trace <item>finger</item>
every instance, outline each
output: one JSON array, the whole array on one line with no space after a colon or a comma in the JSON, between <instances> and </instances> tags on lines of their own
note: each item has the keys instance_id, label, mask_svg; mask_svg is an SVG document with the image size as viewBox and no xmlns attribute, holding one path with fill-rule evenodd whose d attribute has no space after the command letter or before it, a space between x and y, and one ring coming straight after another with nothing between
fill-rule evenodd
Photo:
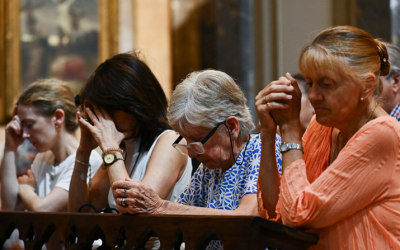
<instances>
[{"instance_id":1,"label":"finger","mask_svg":"<svg viewBox=\"0 0 400 250\"><path fill-rule=\"evenodd\" d=\"M86 114L88 115L90 120L92 121L94 125L97 125L98 123L98 119L95 113L93 113L91 109L85 104L85 105L84 109Z\"/></svg>"},{"instance_id":2,"label":"finger","mask_svg":"<svg viewBox=\"0 0 400 250\"><path fill-rule=\"evenodd\" d=\"M22 131L20 123L15 120L13 120L13 121L9 123L6 127L6 130L10 132L13 131L15 134L20 136L22 133Z\"/></svg>"},{"instance_id":3,"label":"finger","mask_svg":"<svg viewBox=\"0 0 400 250\"><path fill-rule=\"evenodd\" d=\"M35 177L32 171L31 170L27 170L27 176L30 178L35 178Z\"/></svg>"},{"instance_id":4,"label":"finger","mask_svg":"<svg viewBox=\"0 0 400 250\"><path fill-rule=\"evenodd\" d=\"M300 86L299 88L297 80L293 78L289 72L287 74L286 72L286 76L291 82L291 84L298 93L300 91L301 93Z\"/></svg>"},{"instance_id":5,"label":"finger","mask_svg":"<svg viewBox=\"0 0 400 250\"><path fill-rule=\"evenodd\" d=\"M277 93L281 92L286 93L291 93L294 89L294 87L293 86L289 84L290 85L274 85L268 88L264 88L264 89L260 91L256 97L256 100L262 99L263 97L268 95L271 93Z\"/></svg>"},{"instance_id":6,"label":"finger","mask_svg":"<svg viewBox=\"0 0 400 250\"><path fill-rule=\"evenodd\" d=\"M102 114L102 109L100 108L96 105L92 104L93 111L97 118L99 122L100 121L101 121L105 119L104 116L103 112Z\"/></svg>"},{"instance_id":7,"label":"finger","mask_svg":"<svg viewBox=\"0 0 400 250\"><path fill-rule=\"evenodd\" d=\"M277 102L286 102L291 100L292 99L292 95L288 95L288 94L281 92L277 93L272 93L267 96L263 96L265 97L256 101L259 105L262 104L268 104L268 103L276 101Z\"/></svg>"},{"instance_id":8,"label":"finger","mask_svg":"<svg viewBox=\"0 0 400 250\"><path fill-rule=\"evenodd\" d=\"M100 110L104 118L104 119L112 121L112 119L108 113L104 108L100 108Z\"/></svg>"}]
</instances>

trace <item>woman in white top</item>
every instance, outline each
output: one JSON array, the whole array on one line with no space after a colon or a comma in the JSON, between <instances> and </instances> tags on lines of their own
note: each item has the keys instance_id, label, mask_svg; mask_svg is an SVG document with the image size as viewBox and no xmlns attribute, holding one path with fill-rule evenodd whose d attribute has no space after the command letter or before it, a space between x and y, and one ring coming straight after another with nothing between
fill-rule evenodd
<instances>
[{"instance_id":1,"label":"woman in white top","mask_svg":"<svg viewBox=\"0 0 400 250\"><path fill-rule=\"evenodd\" d=\"M192 166L188 157L177 152L171 145L176 139L178 135L170 129L166 116L167 108L167 99L158 81L146 64L135 55L129 54L118 54L107 60L99 66L87 82L81 94L81 100L84 105L85 119L78 114L79 122L81 129L81 141L77 153L77 159L82 162L88 162L91 150L98 146L103 152L103 165L93 178L92 190L88 189L86 183L81 181L78 172L74 172L71 182L71 191L69 197L69 211L78 211L79 207L86 203L90 203L99 210L107 206L116 207L110 188L115 181L133 178L151 186L157 194L165 199L176 200L189 182L191 177ZM87 171L87 166L80 164L76 164L76 168L80 171ZM82 211L92 211L90 207L86 207Z\"/></svg>"},{"instance_id":2,"label":"woman in white top","mask_svg":"<svg viewBox=\"0 0 400 250\"><path fill-rule=\"evenodd\" d=\"M74 167L75 159L75 153L79 144L75 132L78 126L75 102L73 94L66 84L56 80L41 80L29 85L20 97L15 107L12 120L6 127L6 139L3 158L0 169L1 197L2 211L24 210L33 211L59 212L67 211L69 185ZM29 139L38 152L30 169L25 176L17 178L16 173L16 164L17 148L25 139ZM101 156L97 153L93 153L90 160L92 174L101 166ZM58 249L60 245L57 240L49 241L59 245L48 245L50 249Z\"/></svg>"}]
</instances>

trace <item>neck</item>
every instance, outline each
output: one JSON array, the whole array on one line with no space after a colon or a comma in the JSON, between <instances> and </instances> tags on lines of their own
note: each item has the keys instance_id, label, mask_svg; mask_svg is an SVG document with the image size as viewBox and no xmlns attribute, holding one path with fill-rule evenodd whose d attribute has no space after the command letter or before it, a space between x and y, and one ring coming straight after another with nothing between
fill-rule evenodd
<instances>
[{"instance_id":1,"label":"neck","mask_svg":"<svg viewBox=\"0 0 400 250\"><path fill-rule=\"evenodd\" d=\"M341 137L340 141L339 146L340 149L344 147L344 146L351 137L363 126L369 121L377 117L376 113L379 107L376 107L377 102L374 99L371 101L358 109L363 111L357 113L359 114L357 115L351 119L349 123L343 123L337 126L335 126L341 133Z\"/></svg>"},{"instance_id":2,"label":"neck","mask_svg":"<svg viewBox=\"0 0 400 250\"><path fill-rule=\"evenodd\" d=\"M79 143L75 135L66 131L63 131L64 128L60 128L62 129L59 134L56 144L51 150L55 157L55 160L54 165L56 166L60 164L63 161L70 155L74 153L77 149L79 145Z\"/></svg>"}]
</instances>

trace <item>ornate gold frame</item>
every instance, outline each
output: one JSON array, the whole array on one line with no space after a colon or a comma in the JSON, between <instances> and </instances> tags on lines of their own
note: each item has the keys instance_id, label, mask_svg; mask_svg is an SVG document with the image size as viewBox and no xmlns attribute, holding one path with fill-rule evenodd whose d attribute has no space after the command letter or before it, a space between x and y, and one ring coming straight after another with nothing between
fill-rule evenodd
<instances>
[{"instance_id":1,"label":"ornate gold frame","mask_svg":"<svg viewBox=\"0 0 400 250\"><path fill-rule=\"evenodd\" d=\"M20 78L21 62L20 31L20 14L21 4L19 0L2 0L0 3L0 124L6 123L11 117L13 109L21 90L21 76ZM118 0L98 0L99 26L99 62L103 61L118 51Z\"/></svg>"}]
</instances>

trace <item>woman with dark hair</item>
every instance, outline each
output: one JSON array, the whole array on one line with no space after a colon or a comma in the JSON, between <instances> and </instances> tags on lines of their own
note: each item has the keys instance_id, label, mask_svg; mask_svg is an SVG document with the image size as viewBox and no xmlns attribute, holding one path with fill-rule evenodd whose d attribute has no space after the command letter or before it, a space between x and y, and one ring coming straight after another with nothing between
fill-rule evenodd
<instances>
[{"instance_id":1,"label":"woman with dark hair","mask_svg":"<svg viewBox=\"0 0 400 250\"><path fill-rule=\"evenodd\" d=\"M151 186L159 196L172 201L176 200L189 182L191 177L191 162L186 155L182 155L171 146L178 136L174 131L170 130L166 115L168 102L165 95L158 81L147 65L135 55L127 54L118 54L107 60L99 66L87 82L81 94L81 102L84 107L85 119L78 112L78 117L82 135L76 158L84 164L76 164L76 170L72 177L69 199L69 211L78 211L79 207L86 203L90 203L97 209L102 209L108 205L113 208L117 207L110 187L115 181L129 178L138 180ZM103 152L103 166L93 178L93 182L87 186L81 179L87 173L87 164L91 151L98 146ZM89 212L89 207L84 210Z\"/></svg>"}]
</instances>

